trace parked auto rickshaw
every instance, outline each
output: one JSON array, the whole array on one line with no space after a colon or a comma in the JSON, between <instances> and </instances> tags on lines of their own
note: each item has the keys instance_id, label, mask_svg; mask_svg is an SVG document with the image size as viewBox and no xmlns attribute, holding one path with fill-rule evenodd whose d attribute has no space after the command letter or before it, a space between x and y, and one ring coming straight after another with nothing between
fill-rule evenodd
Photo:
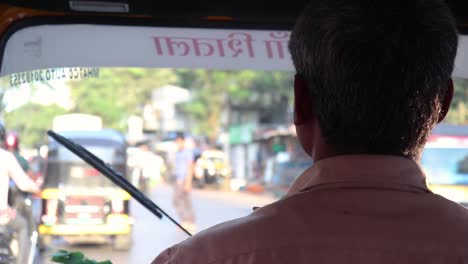
<instances>
[{"instance_id":1,"label":"parked auto rickshaw","mask_svg":"<svg viewBox=\"0 0 468 264\"><path fill-rule=\"evenodd\" d=\"M50 140L48 158L43 189L41 195L43 205L39 233L45 246L55 237L62 237L68 239L78 238L82 239L91 238L95 240L97 235L111 242L115 250L128 250L131 245L131 236L132 220L129 214L129 205L130 195L114 184L96 170L88 165L55 141ZM126 178L126 141L120 133L112 130L102 130L98 131L67 131L60 134L83 146L112 166L118 172Z\"/></svg>"},{"instance_id":2,"label":"parked auto rickshaw","mask_svg":"<svg viewBox=\"0 0 468 264\"><path fill-rule=\"evenodd\" d=\"M229 166L224 152L219 150L206 150L201 153L200 157L196 160L195 164L194 175L194 180L197 187L203 187L207 184L215 184L220 185L225 179L230 177L231 171Z\"/></svg>"}]
</instances>

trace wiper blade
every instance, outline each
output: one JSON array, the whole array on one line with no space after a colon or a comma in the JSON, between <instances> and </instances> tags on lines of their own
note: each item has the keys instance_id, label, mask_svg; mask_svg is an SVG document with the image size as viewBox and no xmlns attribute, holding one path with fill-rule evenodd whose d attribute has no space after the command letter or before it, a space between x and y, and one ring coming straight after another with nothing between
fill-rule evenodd
<instances>
[{"instance_id":1,"label":"wiper blade","mask_svg":"<svg viewBox=\"0 0 468 264\"><path fill-rule=\"evenodd\" d=\"M80 145L52 131L48 131L47 134L70 151L104 175L114 183L126 191L143 206L161 220L164 215L172 222L188 235L191 236L191 233L184 228L184 227L157 205L138 189L134 186L123 176L115 171L103 161L92 153Z\"/></svg>"}]
</instances>

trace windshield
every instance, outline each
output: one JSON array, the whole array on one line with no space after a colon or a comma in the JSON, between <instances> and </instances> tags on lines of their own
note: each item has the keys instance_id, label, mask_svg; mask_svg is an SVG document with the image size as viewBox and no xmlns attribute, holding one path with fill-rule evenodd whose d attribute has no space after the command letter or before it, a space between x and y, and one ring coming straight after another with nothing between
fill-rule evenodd
<instances>
[{"instance_id":1,"label":"windshield","mask_svg":"<svg viewBox=\"0 0 468 264\"><path fill-rule=\"evenodd\" d=\"M133 27L120 36L118 28L98 31L87 25L84 31L60 30L69 37L55 38L56 26L44 27L49 37L38 38L36 34L25 34L9 46L19 48L25 57L17 60L13 53L7 55L12 66L5 72L15 72L0 79L2 102L0 110L7 130L18 131L21 138L21 152L28 160L47 165L35 167L43 168L46 181L44 194L54 193L64 184L89 188L107 186L111 183L61 147L56 150L44 151L49 142L45 132L50 129L78 133L108 129L124 135L128 150L117 150L129 157L119 164L119 172L157 204L177 220L183 223L185 217L178 212L192 210L196 225L192 232L198 232L222 222L250 214L253 207L263 206L283 197L296 178L312 164L310 157L305 153L298 142L293 119L293 89L294 75L287 51L288 34L272 32L230 32L205 30L190 32L193 36L188 39L184 30L142 28L136 31ZM134 244L123 252L117 252L111 247L78 247L89 257L99 259L109 258L116 263L150 263L157 253L187 237L166 219L160 221L134 200L130 200L128 209L120 198L113 201L116 212L107 205L102 207L106 217L92 232L109 232L102 235L111 242L125 234L133 237ZM423 158L423 166L432 182L444 184L466 184L466 149L426 148ZM468 112L468 80L455 78L455 98L445 123L458 127L464 133L468 134ZM112 166L114 150L101 146L85 145L90 150ZM186 195L176 195L187 176L193 179L190 203L176 203ZM71 64L63 62L69 59L76 62L77 67L53 68L40 68L41 56L55 58L46 63ZM204 153L215 150L222 152L224 158L208 157L209 161L224 163L220 169L206 166ZM50 246L55 250L66 248L76 249L72 244L57 238ZM76 198L71 211L90 210L86 206L87 200ZM89 226L89 214L80 212L73 216L74 223L80 225L80 219ZM32 60L33 71L18 73L13 70ZM108 65L117 61L121 67L78 67L85 65ZM94 44L75 46L83 39L90 40ZM51 238L67 237L61 233L47 233ZM140 60L147 66L129 67ZM94 43L104 35L108 36L103 43ZM114 57L122 53L125 57L123 62ZM260 62L255 60L255 56L263 58ZM100 62L101 52L106 59ZM124 210L130 217L121 216Z\"/></svg>"},{"instance_id":2,"label":"windshield","mask_svg":"<svg viewBox=\"0 0 468 264\"><path fill-rule=\"evenodd\" d=\"M39 149L49 143L45 132L49 129L67 130L70 134L80 130L90 131L102 124L102 129L111 129L124 134L128 144L126 168L119 171L160 206L181 221L173 205L173 184L186 173L185 163L190 156L194 162L215 149L220 152L220 156L206 155L206 161L224 165L213 173L211 167L196 166L193 176L193 211L196 216L197 232L221 222L248 215L254 206L262 206L280 198L298 175L311 164L297 142L292 117L293 73L288 71L228 70L149 68L101 68L67 68L53 69L54 73L62 73L49 80L37 81L27 76L23 83L23 73L6 76L1 80L9 88L4 89L4 118L8 130L21 131L22 152L32 157L40 155ZM44 188L99 188L113 185L109 180L81 162L77 157L62 147L49 150L49 155L42 156L47 162ZM160 223L136 202L131 201L130 214L141 224L135 226L134 237L147 237L149 232L142 229L144 225L160 225L151 236L159 236L162 231L169 232L165 242L158 245L160 251L183 238L177 229L169 223ZM95 146L87 144L86 148L108 163L116 159L115 149L104 146ZM148 255L137 257L129 253L126 263L146 263L152 260L154 250L148 250ZM76 113L96 116L103 122L78 122L75 114L68 123L67 115ZM43 69L24 74L24 76L46 75L52 69ZM184 134L183 153L177 142L177 134ZM69 72L84 72L80 78L70 78ZM99 255L106 251L102 249L86 253ZM17 78L21 78L21 84L17 85ZM28 121L33 115L35 122Z\"/></svg>"},{"instance_id":3,"label":"windshield","mask_svg":"<svg viewBox=\"0 0 468 264\"><path fill-rule=\"evenodd\" d=\"M427 179L430 184L468 184L468 148L458 148L460 149L452 148L451 149L445 148L429 148L424 151L422 163L428 178Z\"/></svg>"},{"instance_id":4,"label":"windshield","mask_svg":"<svg viewBox=\"0 0 468 264\"><path fill-rule=\"evenodd\" d=\"M49 152L49 157L46 166L46 170L44 176L44 188L84 188L92 188L96 189L109 187L114 188L118 188L118 187L92 167L88 165L78 157L64 147L60 146L55 151ZM107 147L100 147L83 145L85 148L105 162L111 165L117 171L123 175L127 174L124 168L125 161L121 159L119 162L116 158L116 153L115 149Z\"/></svg>"},{"instance_id":5,"label":"windshield","mask_svg":"<svg viewBox=\"0 0 468 264\"><path fill-rule=\"evenodd\" d=\"M195 166L193 174L193 209L197 223L197 232L221 222L248 215L254 206L261 206L274 201L286 194L293 181L313 163L298 143L293 123L293 71L226 70L151 68L103 68L53 69L55 73L66 73L48 80L37 81L27 78L18 85L14 82L24 74L9 75L1 79L4 86L4 118L8 130L21 131L22 152L32 157L40 156L45 160L50 159L45 173L46 181L44 188L55 188L62 186L84 187L88 188L114 186L109 180L81 162L73 154L61 147L57 148L56 157L41 156L38 150L49 143L45 132L60 123L55 129L92 130L100 126L104 129L110 129L123 133L129 146L126 167L119 167L120 172L158 204L178 219L177 209L173 205L173 186L186 172L185 162L190 158L195 162L205 151L220 150L226 158L207 156L205 160L227 164L218 172L209 167ZM425 148L422 164L427 173L429 182L435 184L468 184L467 166L468 148ZM131 201L131 215L141 224L134 227L134 236L142 242L146 236L160 236L164 229L166 242L157 245L160 251L184 238L173 225L160 223L136 202ZM461 109L466 99L463 91L467 86L464 80L456 79L457 91L452 111L446 120L457 127L468 120ZM109 147L86 145L88 149L108 163L116 157L115 150ZM124 262L145 263L151 261L154 255L138 256L131 253L123 256ZM96 122L79 122L74 119L67 124L67 114L91 114ZM110 253L104 249L85 249L88 255L98 257ZM38 76L52 70L47 69L30 72L24 76ZM83 72L80 78L71 78L66 72ZM144 245L135 245L131 252L145 249ZM178 143L177 138L181 134L185 135L182 146ZM157 226L150 232L144 229L144 225ZM54 162L55 157L63 163ZM29 122L32 116L36 122Z\"/></svg>"},{"instance_id":6,"label":"windshield","mask_svg":"<svg viewBox=\"0 0 468 264\"><path fill-rule=\"evenodd\" d=\"M98 157L102 160L107 163L113 163L113 162L115 158L116 150L112 148L91 146L84 145L85 148L92 153ZM57 160L60 162L75 162L79 163L83 162L84 163L81 159L64 147L60 146L57 151Z\"/></svg>"}]
</instances>

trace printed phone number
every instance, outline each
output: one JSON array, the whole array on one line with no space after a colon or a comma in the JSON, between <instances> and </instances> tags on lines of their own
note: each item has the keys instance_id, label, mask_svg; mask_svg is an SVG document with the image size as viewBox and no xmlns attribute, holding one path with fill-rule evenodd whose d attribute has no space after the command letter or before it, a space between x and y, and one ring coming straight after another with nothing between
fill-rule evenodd
<instances>
[{"instance_id":1,"label":"printed phone number","mask_svg":"<svg viewBox=\"0 0 468 264\"><path fill-rule=\"evenodd\" d=\"M76 79L97 78L99 77L99 68L87 68L76 67L72 68L58 68L25 72L10 75L10 86L18 86L22 84L55 80L72 80Z\"/></svg>"}]
</instances>

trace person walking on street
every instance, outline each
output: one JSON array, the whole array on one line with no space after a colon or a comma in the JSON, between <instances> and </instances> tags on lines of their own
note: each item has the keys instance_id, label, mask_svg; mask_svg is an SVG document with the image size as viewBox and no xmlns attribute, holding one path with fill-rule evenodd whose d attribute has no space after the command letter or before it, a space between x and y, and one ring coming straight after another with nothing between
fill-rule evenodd
<instances>
[{"instance_id":1,"label":"person walking on street","mask_svg":"<svg viewBox=\"0 0 468 264\"><path fill-rule=\"evenodd\" d=\"M140 188L144 193L148 194L151 188L151 183L159 183L161 180L161 173L165 165L162 158L151 151L148 142L142 142L138 145L139 151L138 162L136 165L136 171Z\"/></svg>"},{"instance_id":2,"label":"person walking on street","mask_svg":"<svg viewBox=\"0 0 468 264\"><path fill-rule=\"evenodd\" d=\"M182 226L192 232L195 230L195 218L192 206L191 198L190 194L192 187L194 160L192 151L186 148L184 135L180 133L177 136L175 141L178 149L175 154L174 173L175 179L173 203L176 210L182 222Z\"/></svg>"}]
</instances>

